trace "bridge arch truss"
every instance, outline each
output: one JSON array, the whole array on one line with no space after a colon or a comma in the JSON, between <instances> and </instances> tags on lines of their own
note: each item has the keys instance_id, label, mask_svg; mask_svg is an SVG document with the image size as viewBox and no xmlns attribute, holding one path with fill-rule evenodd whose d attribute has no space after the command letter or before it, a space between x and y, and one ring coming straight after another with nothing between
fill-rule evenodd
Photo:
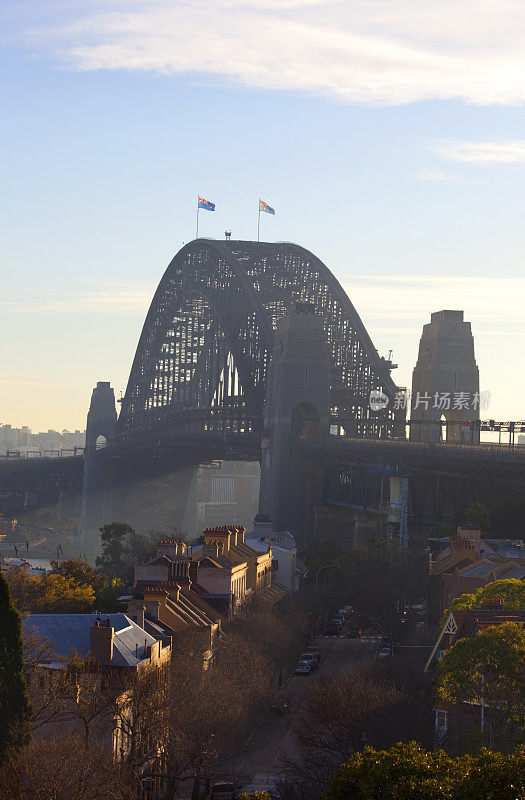
<instances>
[{"instance_id":1,"label":"bridge arch truss","mask_svg":"<svg viewBox=\"0 0 525 800\"><path fill-rule=\"evenodd\" d=\"M353 435L390 436L396 423L393 402L396 389L386 362L380 358L357 312L343 289L327 267L312 253L295 244L234 241L222 242L200 238L184 246L172 260L159 284L146 318L133 363L118 423L118 434L156 425L173 424L202 431L257 434L261 432L267 370L273 347L273 332L279 319L297 302L312 303L323 321L328 349L332 358L332 420ZM380 412L369 409L370 390L383 391L391 401L388 408Z\"/></svg>"}]
</instances>

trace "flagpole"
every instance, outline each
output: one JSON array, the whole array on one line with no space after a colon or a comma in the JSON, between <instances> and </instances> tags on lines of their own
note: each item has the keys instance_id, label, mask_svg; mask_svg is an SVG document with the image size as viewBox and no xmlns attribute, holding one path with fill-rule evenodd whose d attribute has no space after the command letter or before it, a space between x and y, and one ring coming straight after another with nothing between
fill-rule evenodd
<instances>
[{"instance_id":1,"label":"flagpole","mask_svg":"<svg viewBox=\"0 0 525 800\"><path fill-rule=\"evenodd\" d=\"M259 243L260 239L260 199L259 197L258 208L258 231L257 240Z\"/></svg>"},{"instance_id":2,"label":"flagpole","mask_svg":"<svg viewBox=\"0 0 525 800\"><path fill-rule=\"evenodd\" d=\"M197 210L196 231L196 239L198 239L199 220L199 197L198 195Z\"/></svg>"}]
</instances>

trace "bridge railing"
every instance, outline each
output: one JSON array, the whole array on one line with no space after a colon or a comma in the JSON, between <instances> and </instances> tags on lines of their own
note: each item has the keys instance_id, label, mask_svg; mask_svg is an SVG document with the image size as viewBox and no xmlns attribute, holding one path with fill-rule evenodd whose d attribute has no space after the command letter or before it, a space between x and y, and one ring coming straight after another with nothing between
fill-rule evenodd
<instances>
[{"instance_id":1,"label":"bridge railing","mask_svg":"<svg viewBox=\"0 0 525 800\"><path fill-rule=\"evenodd\" d=\"M4 454L0 454L0 460L29 460L45 458L49 459L66 458L83 454L85 449L84 447L77 446L72 448L37 450L27 450L19 451L9 450Z\"/></svg>"},{"instance_id":2,"label":"bridge railing","mask_svg":"<svg viewBox=\"0 0 525 800\"><path fill-rule=\"evenodd\" d=\"M331 435L322 437L297 437L295 445L311 448L329 448L333 450L347 450L353 447L365 446L383 452L401 450L407 454L422 454L439 458L453 458L524 464L525 460L525 448L519 445L512 447L502 444L483 443L479 444L464 444L441 442L417 442L404 439L382 439L367 437L348 437Z\"/></svg>"}]
</instances>

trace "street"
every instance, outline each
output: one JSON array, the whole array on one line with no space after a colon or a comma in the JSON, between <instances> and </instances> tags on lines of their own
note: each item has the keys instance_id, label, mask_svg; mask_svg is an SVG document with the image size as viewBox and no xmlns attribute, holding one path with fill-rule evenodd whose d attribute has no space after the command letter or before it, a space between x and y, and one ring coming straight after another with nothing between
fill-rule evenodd
<instances>
[{"instance_id":1,"label":"street","mask_svg":"<svg viewBox=\"0 0 525 800\"><path fill-rule=\"evenodd\" d=\"M252 791L256 789L271 788L280 775L284 757L293 757L296 753L294 737L289 716L281 716L268 713L253 734L246 752L225 767L224 772L241 774L247 778L244 788ZM351 639L341 638L320 638L315 642L322 650L322 658L319 669L308 675L294 675L280 691L278 699L286 702L293 708L301 707L305 703L308 691L319 677L331 676L336 680L338 674L348 671L358 661L372 658L377 648L377 641L371 638Z\"/></svg>"}]
</instances>

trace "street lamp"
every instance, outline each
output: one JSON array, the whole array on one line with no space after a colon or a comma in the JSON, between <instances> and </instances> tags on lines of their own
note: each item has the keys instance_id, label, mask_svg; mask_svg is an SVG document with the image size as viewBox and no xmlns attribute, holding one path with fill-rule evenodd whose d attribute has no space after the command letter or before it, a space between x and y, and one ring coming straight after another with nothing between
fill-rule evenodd
<instances>
[{"instance_id":1,"label":"street lamp","mask_svg":"<svg viewBox=\"0 0 525 800\"><path fill-rule=\"evenodd\" d=\"M322 566L317 570L316 575L315 582L316 588L318 584L318 578L321 571L328 569L337 567L337 565L329 564L331 565L326 565Z\"/></svg>"}]
</instances>

